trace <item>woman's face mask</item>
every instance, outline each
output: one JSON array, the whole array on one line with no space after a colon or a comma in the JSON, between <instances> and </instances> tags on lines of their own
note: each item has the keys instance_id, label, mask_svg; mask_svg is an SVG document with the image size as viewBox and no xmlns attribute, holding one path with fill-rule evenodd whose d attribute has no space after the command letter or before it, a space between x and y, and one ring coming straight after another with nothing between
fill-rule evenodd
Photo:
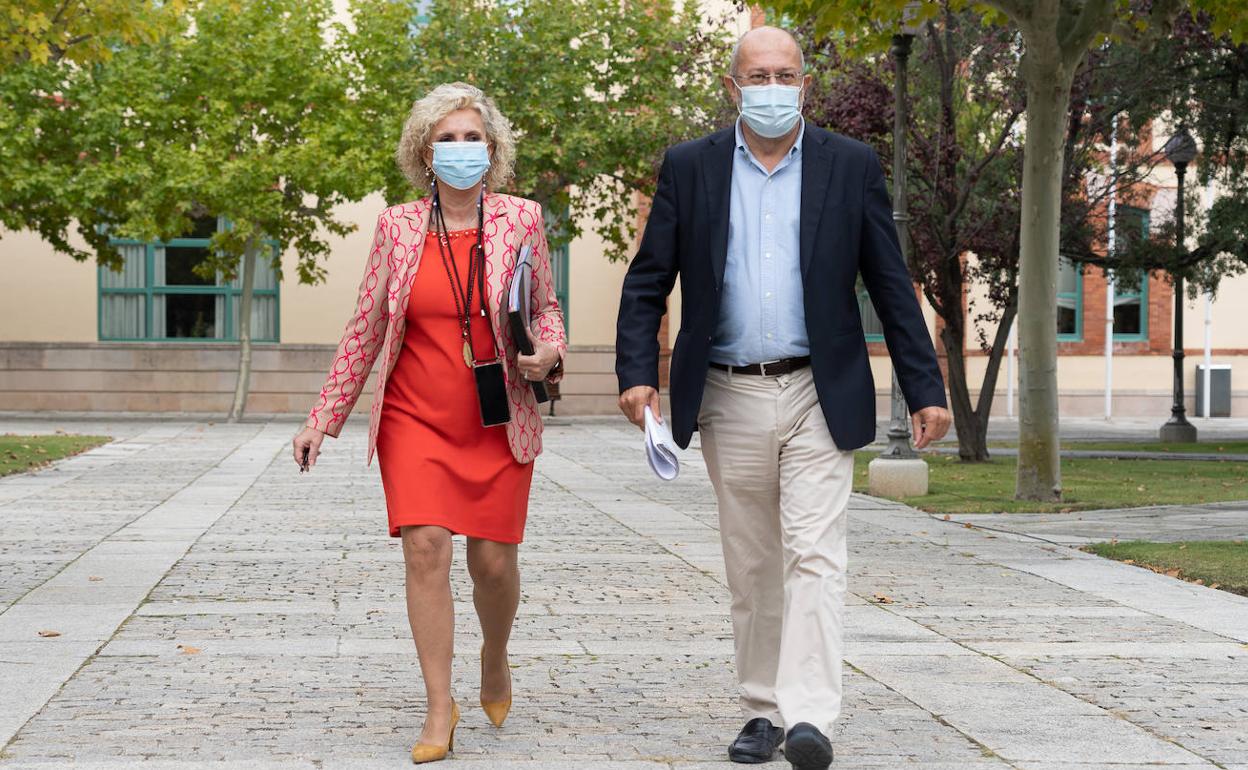
<instances>
[{"instance_id":1,"label":"woman's face mask","mask_svg":"<svg viewBox=\"0 0 1248 770\"><path fill-rule=\"evenodd\" d=\"M472 188L481 180L490 166L490 162L487 143L478 141L469 142L447 141L433 143L433 157L431 168L441 182L457 189L464 190Z\"/></svg>"}]
</instances>

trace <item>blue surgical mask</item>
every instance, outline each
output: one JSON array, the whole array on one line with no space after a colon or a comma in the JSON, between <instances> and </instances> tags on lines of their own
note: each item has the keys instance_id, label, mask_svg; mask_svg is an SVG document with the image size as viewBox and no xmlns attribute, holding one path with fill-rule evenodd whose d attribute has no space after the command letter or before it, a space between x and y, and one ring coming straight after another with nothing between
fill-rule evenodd
<instances>
[{"instance_id":1,"label":"blue surgical mask","mask_svg":"<svg viewBox=\"0 0 1248 770\"><path fill-rule=\"evenodd\" d=\"M467 142L445 141L433 143L433 154L432 169L440 181L460 190L470 189L480 181L490 166L488 150L485 142Z\"/></svg>"},{"instance_id":2,"label":"blue surgical mask","mask_svg":"<svg viewBox=\"0 0 1248 770\"><path fill-rule=\"evenodd\" d=\"M797 86L785 86L774 83L760 86L742 86L738 83L741 95L739 110L742 117L753 131L762 137L771 138L778 138L789 132L800 117L800 101L801 88Z\"/></svg>"}]
</instances>

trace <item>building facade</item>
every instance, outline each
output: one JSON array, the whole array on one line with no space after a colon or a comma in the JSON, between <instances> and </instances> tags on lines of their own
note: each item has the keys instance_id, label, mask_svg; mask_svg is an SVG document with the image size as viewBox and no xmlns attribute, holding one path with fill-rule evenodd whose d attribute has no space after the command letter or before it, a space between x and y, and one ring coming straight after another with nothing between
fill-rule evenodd
<instances>
[{"instance_id":1,"label":"building facade","mask_svg":"<svg viewBox=\"0 0 1248 770\"><path fill-rule=\"evenodd\" d=\"M125 261L120 273L59 254L32 233L0 233L0 411L161 412L224 415L230 406L237 372L238 283L191 272L213 232L229 223L210 218L199 223L187 237L167 243L117 242ZM1172 286L1160 275L1107 276L1102 270L1063 263L1054 299L1058 309L1058 377L1062 414L1078 416L1156 416L1160 424L1170 412L1174 301ZM376 195L342 208L339 216L360 226L352 235L334 239L325 263L328 279L315 287L279 279L276 269L260 261L253 312L253 373L247 411L253 414L306 413L320 387L353 306L376 215L387 205ZM551 256L568 326L570 347L558 414L610 414L616 410L613 342L620 287L627 265L606 260L603 245L586 225L584 235ZM1206 359L1231 371L1230 414L1248 415L1248 275L1226 279L1217 297L1187 299L1184 378L1189 414L1195 414L1196 368ZM1144 187L1118 202L1114 227L1147 229L1172 215L1175 197L1174 170L1163 164ZM877 413L888 412L889 363L877 317L864 292L858 297L877 387ZM987 361L977 346L974 317L983 309L984 296L972 289L967 298L968 376L974 398ZM1008 363L998 381L993 414L1010 414ZM279 254L271 252L286 277L297 275L294 253ZM762 21L758 11L738 13L738 32ZM660 341L666 350L680 329L665 322ZM671 297L669 318L679 319L679 291ZM926 316L935 339L936 316L925 304ZM358 409L366 410L373 388L367 387ZM979 329L990 339L996 329Z\"/></svg>"}]
</instances>

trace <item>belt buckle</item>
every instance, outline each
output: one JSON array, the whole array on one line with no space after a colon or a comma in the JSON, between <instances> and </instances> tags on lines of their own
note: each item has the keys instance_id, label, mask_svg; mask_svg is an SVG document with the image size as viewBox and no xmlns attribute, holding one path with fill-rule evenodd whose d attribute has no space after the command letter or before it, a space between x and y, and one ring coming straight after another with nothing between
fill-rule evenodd
<instances>
[{"instance_id":1,"label":"belt buckle","mask_svg":"<svg viewBox=\"0 0 1248 770\"><path fill-rule=\"evenodd\" d=\"M768 376L767 371L767 365L773 365L780 364L784 361L782 359L772 360L773 361L763 362L759 362L760 374L762 376Z\"/></svg>"}]
</instances>

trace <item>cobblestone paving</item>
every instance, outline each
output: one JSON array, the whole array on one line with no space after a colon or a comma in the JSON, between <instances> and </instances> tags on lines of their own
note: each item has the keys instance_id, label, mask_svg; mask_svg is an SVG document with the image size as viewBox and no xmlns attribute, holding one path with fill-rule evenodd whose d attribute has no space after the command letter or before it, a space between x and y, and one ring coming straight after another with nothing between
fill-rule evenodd
<instances>
[{"instance_id":1,"label":"cobblestone paving","mask_svg":"<svg viewBox=\"0 0 1248 770\"><path fill-rule=\"evenodd\" d=\"M196 770L211 768L354 768L403 766L422 719L421 687L402 602L402 564L397 542L387 537L377 468L363 468L363 426L353 423L310 475L298 475L285 454L296 423L64 422L33 425L92 433L107 429L120 440L37 473L0 480L0 767ZM959 769L1248 768L1248 600L1059 547L947 522L898 505L858 496L853 499L844 714L834 737L838 767ZM464 710L453 766L465 768L691 770L727 769L724 748L741 724L735 704L731 633L713 498L696 446L684 454L681 479L665 484L652 479L641 458L638 433L618 422L567 419L549 427L547 453L539 459L522 566L525 593L512 648L516 705L505 728L495 731L476 707ZM458 617L456 695L465 706L476 702L478 641L460 543L454 577ZM0 420L0 430L32 431L32 423Z\"/></svg>"}]
</instances>

